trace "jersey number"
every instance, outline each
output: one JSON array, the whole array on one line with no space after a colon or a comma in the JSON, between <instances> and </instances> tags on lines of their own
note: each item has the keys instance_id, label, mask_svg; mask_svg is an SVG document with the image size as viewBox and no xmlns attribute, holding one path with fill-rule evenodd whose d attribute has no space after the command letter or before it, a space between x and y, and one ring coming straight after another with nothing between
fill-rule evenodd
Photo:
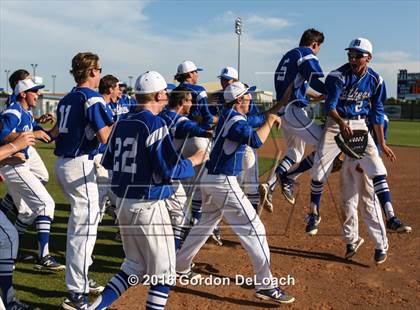
<instances>
[{"instance_id":1,"label":"jersey number","mask_svg":"<svg viewBox=\"0 0 420 310\"><path fill-rule=\"evenodd\" d=\"M137 154L137 143L135 139L131 137L125 138L123 142L118 136L115 141L115 145L116 147L114 156L115 156L113 171L119 171L129 173L133 173L137 170L137 165L135 162L135 158ZM123 148L126 149L122 154L121 159L121 164L118 160L119 157ZM127 165L127 160L132 160L133 162L129 165Z\"/></svg>"},{"instance_id":2,"label":"jersey number","mask_svg":"<svg viewBox=\"0 0 420 310\"><path fill-rule=\"evenodd\" d=\"M62 105L59 110L60 114L59 131L61 133L68 133L67 123L71 108L71 105L66 105L68 106Z\"/></svg>"},{"instance_id":3,"label":"jersey number","mask_svg":"<svg viewBox=\"0 0 420 310\"><path fill-rule=\"evenodd\" d=\"M363 106L363 101L360 101L356 103L355 108L355 112L360 112Z\"/></svg>"},{"instance_id":4,"label":"jersey number","mask_svg":"<svg viewBox=\"0 0 420 310\"><path fill-rule=\"evenodd\" d=\"M286 76L287 67L286 64L289 63L289 59L286 59L283 64L284 65L280 67L280 71L278 73L277 77L277 81L284 81Z\"/></svg>"}]
</instances>

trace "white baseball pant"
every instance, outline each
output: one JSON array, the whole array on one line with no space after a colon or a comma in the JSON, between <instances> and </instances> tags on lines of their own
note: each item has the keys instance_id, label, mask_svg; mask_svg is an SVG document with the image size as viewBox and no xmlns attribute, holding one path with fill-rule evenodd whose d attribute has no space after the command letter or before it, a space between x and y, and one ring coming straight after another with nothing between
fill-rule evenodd
<instances>
[{"instance_id":1,"label":"white baseball pant","mask_svg":"<svg viewBox=\"0 0 420 310\"><path fill-rule=\"evenodd\" d=\"M194 177L181 180L188 197L191 197L192 203L192 209L196 211L201 210L202 206L201 197L202 197L200 185L200 179L203 172L205 163L194 167L195 173ZM182 147L178 151L186 158L190 157L200 149L205 150L209 154L211 150L211 140L207 138L197 137L191 137L193 138L188 138L182 143ZM175 138L174 144L178 145L180 140Z\"/></svg>"},{"instance_id":2,"label":"white baseball pant","mask_svg":"<svg viewBox=\"0 0 420 310\"><path fill-rule=\"evenodd\" d=\"M176 268L178 272L188 272L193 259L200 249L204 244L222 218L224 216L232 229L238 236L242 245L250 256L258 284L255 289L269 289L275 287L270 269L270 254L266 236L265 227L257 215L255 210L240 187L236 176L214 175L207 174L207 169L205 169L201 181L203 200L203 213L199 222L192 228L183 245L177 255L177 261Z\"/></svg>"},{"instance_id":3,"label":"white baseball pant","mask_svg":"<svg viewBox=\"0 0 420 310\"><path fill-rule=\"evenodd\" d=\"M363 217L369 233L375 243L375 249L388 250L388 241L380 205L376 197L372 180L362 171L357 171L356 168L359 164L359 160L354 160L346 156L341 171L341 188L342 192L341 199L342 213L344 217L343 228L343 237L346 244L351 244L356 242L359 238L358 212L357 209L360 200L362 206L361 211Z\"/></svg>"},{"instance_id":4,"label":"white baseball pant","mask_svg":"<svg viewBox=\"0 0 420 310\"><path fill-rule=\"evenodd\" d=\"M78 293L89 293L88 274L89 267L92 263L92 254L96 240L98 223L100 219L99 198L94 161L88 159L88 155L83 155L75 158L65 158L61 157L57 160L55 168L57 179L64 193L70 201L71 209L67 230L66 261L66 283L68 290Z\"/></svg>"},{"instance_id":5,"label":"white baseball pant","mask_svg":"<svg viewBox=\"0 0 420 310\"><path fill-rule=\"evenodd\" d=\"M284 114L281 116L282 124L281 126L285 140L286 140L287 148L285 155L295 162L300 162L304 154L306 144L313 145L317 145L321 138L323 132L321 127L315 123L313 119L309 118L307 112L303 108L299 107L292 102L287 105L284 110Z\"/></svg>"},{"instance_id":6,"label":"white baseball pant","mask_svg":"<svg viewBox=\"0 0 420 310\"><path fill-rule=\"evenodd\" d=\"M41 215L48 216L52 219L54 218L55 202L46 189L38 177L36 177L29 167L29 161L15 166L7 165L0 168L0 172L4 177L9 192L13 198L14 202L19 208L19 220L23 223L28 224L32 224L36 217Z\"/></svg>"},{"instance_id":7,"label":"white baseball pant","mask_svg":"<svg viewBox=\"0 0 420 310\"><path fill-rule=\"evenodd\" d=\"M136 199L125 199L117 198L118 211L117 215L121 234L122 242L125 254L125 259L121 267L122 271L129 275L138 275L140 279L145 275L155 275L163 283L172 285L175 278L175 251L174 236L168 211L164 200L146 201L140 202Z\"/></svg>"},{"instance_id":8,"label":"white baseball pant","mask_svg":"<svg viewBox=\"0 0 420 310\"><path fill-rule=\"evenodd\" d=\"M12 224L4 213L0 210L0 259L16 259L18 250L19 242L18 233L16 229Z\"/></svg>"},{"instance_id":9,"label":"white baseball pant","mask_svg":"<svg viewBox=\"0 0 420 310\"><path fill-rule=\"evenodd\" d=\"M314 164L312 170L312 180L319 182L325 183L331 171L333 162L336 156L341 152L334 139L334 138L340 131L339 126L332 118L328 117L327 120L323 135L315 153ZM379 156L377 148L372 137L369 132L368 139L368 144L366 150L366 154L362 159L358 161L361 167L370 178L381 175L386 175L387 171L380 156ZM368 130L365 120L365 119L358 120L347 120L347 122L353 130Z\"/></svg>"}]
</instances>

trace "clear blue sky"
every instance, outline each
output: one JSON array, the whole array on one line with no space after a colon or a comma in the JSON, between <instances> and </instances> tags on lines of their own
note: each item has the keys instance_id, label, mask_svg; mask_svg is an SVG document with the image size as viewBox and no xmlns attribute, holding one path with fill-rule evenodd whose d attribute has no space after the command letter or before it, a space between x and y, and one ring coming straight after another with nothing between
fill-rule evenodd
<instances>
[{"instance_id":1,"label":"clear blue sky","mask_svg":"<svg viewBox=\"0 0 420 310\"><path fill-rule=\"evenodd\" d=\"M72 56L80 51L93 51L100 55L105 74L113 74L127 81L129 74L135 77L147 70L158 70L170 81L179 62L189 58L205 69L201 76L201 81L214 81L223 65L237 66L237 39L233 29L234 19L239 15L243 20L245 30L242 38L241 79L267 90L273 90L273 72L283 53L297 45L301 34L306 28L314 27L324 32L326 39L319 56L322 67L326 72L343 64L346 60L344 49L352 38L362 36L371 40L374 48L372 67L382 75L387 83L389 96L396 96L396 74L399 68L406 68L412 71L420 72L420 1L235 1L32 1L9 1L1 0L0 8L0 87L5 87L6 69L14 70L21 68L31 69L30 63L38 63L37 75L42 76L47 87L52 88L52 74L57 75L56 90L67 91L74 85L69 71Z\"/></svg>"}]
</instances>

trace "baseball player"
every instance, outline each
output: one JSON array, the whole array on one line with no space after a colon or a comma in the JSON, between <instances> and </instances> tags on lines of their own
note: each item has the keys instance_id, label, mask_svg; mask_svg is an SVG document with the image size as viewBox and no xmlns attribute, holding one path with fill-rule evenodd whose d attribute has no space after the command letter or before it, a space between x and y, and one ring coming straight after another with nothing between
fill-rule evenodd
<instances>
[{"instance_id":1,"label":"baseball player","mask_svg":"<svg viewBox=\"0 0 420 310\"><path fill-rule=\"evenodd\" d=\"M104 157L103 165L108 169L112 169L112 189L117 196L118 216L124 251L126 257L120 271L110 281L101 295L92 305L89 309L105 309L125 291L130 287L129 275L135 275L147 279L152 279L146 304L146 309L164 309L168 297L170 286L175 284L175 249L170 217L166 205L166 200L174 194L171 180L194 176L193 166L200 164L205 157L203 151L199 151L187 159L181 158L176 151L169 134L165 121L158 115L168 102L167 83L159 73L154 71L148 71L137 78L135 85L136 98L139 104L135 112L117 123Z\"/></svg>"},{"instance_id":2,"label":"baseball player","mask_svg":"<svg viewBox=\"0 0 420 310\"><path fill-rule=\"evenodd\" d=\"M181 155L184 146L188 139L195 137L200 137L211 138L213 133L212 130L203 129L197 122L190 120L187 116L190 112L192 105L192 95L190 90L182 86L179 86L171 91L168 107L162 111L160 115L165 121L176 149ZM175 179L173 183L174 189L174 195L167 199L167 204L169 211L174 232L176 250L178 250L186 236L190 225L187 197L182 183Z\"/></svg>"},{"instance_id":3,"label":"baseball player","mask_svg":"<svg viewBox=\"0 0 420 310\"><path fill-rule=\"evenodd\" d=\"M134 110L137 105L137 102L135 98L127 94L127 87L126 83L122 82L119 82L119 86L120 90L122 93L118 101L117 108L118 106L118 115L121 116L126 114Z\"/></svg>"},{"instance_id":4,"label":"baseball player","mask_svg":"<svg viewBox=\"0 0 420 310\"><path fill-rule=\"evenodd\" d=\"M2 211L0 211L0 293L0 309L15 309L17 310L30 309L29 306L21 302L15 297L15 293L13 287L13 266L16 259L19 245L18 233L16 229ZM35 144L35 137L32 132L23 132L15 140L5 145L0 146L0 165L14 165L16 160L19 164L22 160L22 155L14 160L11 156L15 153Z\"/></svg>"},{"instance_id":5,"label":"baseball player","mask_svg":"<svg viewBox=\"0 0 420 310\"><path fill-rule=\"evenodd\" d=\"M187 60L179 64L177 69L177 73L174 78L179 82L181 86L185 87L191 91L193 103L188 116L191 120L197 121L203 129L210 129L217 121L218 117L211 114L209 110L207 94L205 88L197 84L198 80L198 72L203 70L197 67L192 61ZM196 177L190 180L183 180L189 197L192 197L192 219L191 223L194 224L198 221L201 216L201 203L202 205L200 187L195 185L199 183L198 178L200 177L199 173L202 169L202 167L195 167ZM195 137L187 140L182 152L183 155L187 157L194 153L199 149L209 149L210 139L202 137Z\"/></svg>"},{"instance_id":6,"label":"baseball player","mask_svg":"<svg viewBox=\"0 0 420 310\"><path fill-rule=\"evenodd\" d=\"M256 150L247 145L246 144L243 160L243 169L238 177L238 181L243 188L245 193L253 206L257 210L259 203L258 182L258 160ZM236 69L232 67L226 67L221 70L219 77L220 79L220 83L222 87L222 91L218 93L218 110L221 112L225 103L223 96L224 90L233 83L238 81L238 73ZM254 128L259 128L265 121L265 114L260 112L253 99L251 98L250 106L247 115L247 122ZM249 91L251 92L255 90L255 87L251 87ZM259 209L256 213L260 213Z\"/></svg>"},{"instance_id":7,"label":"baseball player","mask_svg":"<svg viewBox=\"0 0 420 310\"><path fill-rule=\"evenodd\" d=\"M359 237L358 220L358 215L357 208L359 200L363 201L362 215L366 224L369 234L373 237L375 244L375 250L374 259L377 264L383 263L387 257L388 241L380 207L377 197L374 192L372 180L364 173L357 161L346 156L343 162L343 166L341 172L341 185L342 189L341 204L344 217L343 230L344 241L346 242L346 252L345 257L350 258L354 256L359 248L364 242L363 238ZM368 127L380 154L379 145L372 125L374 116L371 111L368 120ZM384 139L387 140L389 120L386 114L384 114L384 123L383 130Z\"/></svg>"},{"instance_id":8,"label":"baseball player","mask_svg":"<svg viewBox=\"0 0 420 310\"><path fill-rule=\"evenodd\" d=\"M215 145L210 154L210 159L206 164L206 168L201 179L203 199L203 214L198 224L194 226L177 255L177 261L176 268L179 275L188 279L201 277L191 270L191 264L193 259L223 216L231 226L232 230L237 234L251 258L258 284L256 284L256 296L262 299L270 300L281 303L293 303L294 298L286 294L272 283L272 275L270 269L270 253L265 234L265 228L252 205L240 187L237 178L242 168L242 159L246 143L254 148L259 148L267 138L272 126L281 122L279 116L270 113L278 111L278 105L266 113L266 121L259 129L255 130L249 125L246 118L249 108L251 97L245 85L237 81L225 89L224 97L226 104L225 108L220 116L216 131Z\"/></svg>"},{"instance_id":9,"label":"baseball player","mask_svg":"<svg viewBox=\"0 0 420 310\"><path fill-rule=\"evenodd\" d=\"M276 168L275 173L266 184L263 184L260 189L263 193L263 198L271 197L273 191L276 183L276 180L280 182L283 195L290 203L294 204L295 200L294 193L294 184L293 180L287 177L287 173L295 163L300 162L304 154L305 144L316 145L322 134L322 128L309 118L304 108L308 106L311 99L320 99L325 91L323 82L319 80L324 75L316 56L319 52L324 39L323 33L313 29L308 29L303 33L298 47L291 50L283 56L275 72L274 79L274 83L276 91L276 100L286 99L289 104L279 111L282 119L282 129L287 146L286 154L281 160ZM289 86L293 88L292 95L288 98L284 97Z\"/></svg>"},{"instance_id":10,"label":"baseball player","mask_svg":"<svg viewBox=\"0 0 420 310\"><path fill-rule=\"evenodd\" d=\"M49 178L48 172L41 158L35 148L29 147L28 151L29 155L28 164L31 170L40 180L44 185L48 182ZM12 90L14 90L17 84L21 80L32 78L29 72L24 69L19 69L12 73L9 78L9 83ZM12 210L14 212L18 214L19 212L14 204L12 197L7 193L0 202L0 208L6 213ZM38 118L34 117L34 131L43 129L37 124L43 124L48 122L53 123L54 119L52 115L47 113ZM16 96L13 91L12 93L7 99L6 108L10 106L11 104L16 102ZM23 254L22 252L18 252L18 260L34 259L32 256ZM26 230L26 225L18 219L18 227L22 228L18 232L22 235ZM29 112L32 113L31 109ZM20 206L21 210L22 206Z\"/></svg>"},{"instance_id":11,"label":"baseball player","mask_svg":"<svg viewBox=\"0 0 420 310\"><path fill-rule=\"evenodd\" d=\"M6 165L0 168L0 172L4 176L7 187L15 203L18 207L19 215L16 223L16 227L21 237L25 231L27 227L35 221L36 225L38 241L38 257L34 267L38 269L59 270L63 270L65 267L57 262L54 257L49 254L49 240L51 224L54 217L55 203L38 176L30 169L30 156L29 147L21 151L27 161L21 164L12 166ZM2 125L0 136L0 141L9 141L15 137L18 133L29 131L34 133L34 137L45 142L50 142L50 137L42 128L35 131L33 131L35 125L31 110L36 105L39 94L39 90L45 86L36 84L30 79L26 79L18 82L14 90L16 97L16 102L11 104L0 116Z\"/></svg>"},{"instance_id":12,"label":"baseball player","mask_svg":"<svg viewBox=\"0 0 420 310\"><path fill-rule=\"evenodd\" d=\"M121 96L121 92L118 79L112 75L106 75L100 79L98 91L102 96L106 103L106 110L110 117L116 122L120 117L128 112L128 108L123 109L119 104L119 99ZM109 171L104 168L101 164L102 158L106 148L106 144L100 144L98 148L91 153L94 157L94 162L96 171L99 197L99 202L100 210L104 210L107 199L111 199L111 204L115 205L116 199L110 190L110 178Z\"/></svg>"},{"instance_id":13,"label":"baseball player","mask_svg":"<svg viewBox=\"0 0 420 310\"><path fill-rule=\"evenodd\" d=\"M64 193L70 201L71 209L67 230L66 259L66 285L70 296L62 303L63 309L86 309L88 304L86 293L100 291L102 287L95 287L93 282L89 281L88 274L89 267L92 263L92 254L96 239L98 222L100 218L98 190L93 158L91 152L98 148L99 143L105 144L112 129L113 120L106 108L106 103L102 96L94 90L99 86L100 76L102 69L99 62L99 57L95 54L87 52L75 55L72 60L72 67L71 72L77 85L65 97L61 99L57 107L57 124L53 131L53 135L56 139L56 145L54 153L58 158L55 167L57 179Z\"/></svg>"},{"instance_id":14,"label":"baseball player","mask_svg":"<svg viewBox=\"0 0 420 310\"><path fill-rule=\"evenodd\" d=\"M326 98L326 107L328 116L322 138L317 148L312 169L311 196L310 210L306 232L311 235L317 234L320 219L320 202L323 186L332 168L332 163L335 157L339 154L340 150L335 142L334 137L340 132L345 136L351 136L354 129L367 130L366 117L371 113L372 124L382 151L393 163L396 159L394 153L386 144L383 132L384 115L383 104L386 99L386 93L385 84L381 76L367 65L372 58L372 44L366 38L358 38L351 41L347 49L349 62L329 74L326 80L326 90L328 94ZM374 189L387 220L387 229L399 232L410 232L412 228L402 223L395 215L391 201L390 192L386 178L387 171L379 154L371 135L369 134L367 153L359 162L360 166L373 181Z\"/></svg>"}]
</instances>

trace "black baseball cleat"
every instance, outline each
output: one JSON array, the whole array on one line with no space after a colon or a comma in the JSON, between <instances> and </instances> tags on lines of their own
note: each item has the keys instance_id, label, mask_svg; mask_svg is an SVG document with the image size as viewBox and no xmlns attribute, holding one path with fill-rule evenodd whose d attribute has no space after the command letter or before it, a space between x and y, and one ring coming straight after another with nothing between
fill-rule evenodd
<instances>
[{"instance_id":1,"label":"black baseball cleat","mask_svg":"<svg viewBox=\"0 0 420 310\"><path fill-rule=\"evenodd\" d=\"M274 288L272 289L268 289L260 290L256 291L255 296L263 300L268 300L273 301L277 303L281 303L286 304L291 303L295 301L295 297L288 295L279 288Z\"/></svg>"},{"instance_id":2,"label":"black baseball cleat","mask_svg":"<svg viewBox=\"0 0 420 310\"><path fill-rule=\"evenodd\" d=\"M393 232L404 233L410 233L412 232L412 228L409 226L405 224L399 219L395 216L386 221L386 227L389 231Z\"/></svg>"},{"instance_id":3,"label":"black baseball cleat","mask_svg":"<svg viewBox=\"0 0 420 310\"><path fill-rule=\"evenodd\" d=\"M68 298L66 298L62 304L62 308L68 310L86 310L89 308L90 304L89 304L87 296L85 294L70 292Z\"/></svg>"},{"instance_id":4,"label":"black baseball cleat","mask_svg":"<svg viewBox=\"0 0 420 310\"><path fill-rule=\"evenodd\" d=\"M374 260L377 265L381 264L385 262L387 258L387 252L385 250L379 249L375 249L374 258Z\"/></svg>"},{"instance_id":5,"label":"black baseball cleat","mask_svg":"<svg viewBox=\"0 0 420 310\"><path fill-rule=\"evenodd\" d=\"M307 218L306 233L312 236L317 234L318 230L318 227L321 220L321 217L317 214L313 213L309 213L311 214L308 214Z\"/></svg>"},{"instance_id":6,"label":"black baseball cleat","mask_svg":"<svg viewBox=\"0 0 420 310\"><path fill-rule=\"evenodd\" d=\"M59 271L67 269L66 268L66 266L61 264L56 261L54 257L49 254L41 258L38 258L34 266L34 269L43 270Z\"/></svg>"},{"instance_id":7,"label":"black baseball cleat","mask_svg":"<svg viewBox=\"0 0 420 310\"><path fill-rule=\"evenodd\" d=\"M364 239L359 237L359 238L356 242L349 244L346 245L346 249L345 258L348 259L349 259L355 255L359 248L364 242Z\"/></svg>"}]
</instances>

